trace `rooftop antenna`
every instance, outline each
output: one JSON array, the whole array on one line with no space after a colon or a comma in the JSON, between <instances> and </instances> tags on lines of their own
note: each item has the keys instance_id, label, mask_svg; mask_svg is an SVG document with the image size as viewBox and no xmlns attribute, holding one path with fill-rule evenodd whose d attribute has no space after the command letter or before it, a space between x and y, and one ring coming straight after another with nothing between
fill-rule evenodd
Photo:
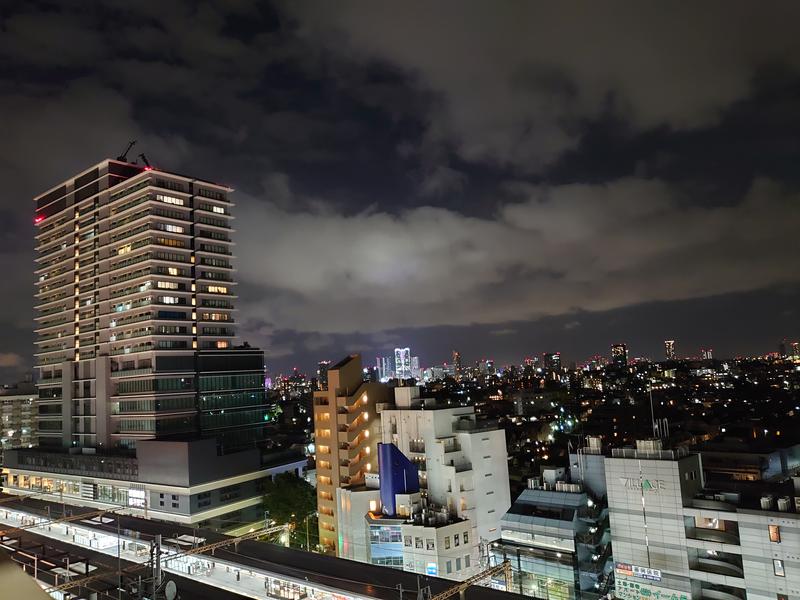
<instances>
[{"instance_id":1,"label":"rooftop antenna","mask_svg":"<svg viewBox=\"0 0 800 600\"><path fill-rule=\"evenodd\" d=\"M128 153L131 149L137 142L137 140L133 140L131 141L130 141L125 151L119 156L118 156L116 160L123 162L127 162L127 155Z\"/></svg>"},{"instance_id":2,"label":"rooftop antenna","mask_svg":"<svg viewBox=\"0 0 800 600\"><path fill-rule=\"evenodd\" d=\"M139 156L147 169L151 169L152 167L144 153L140 153Z\"/></svg>"}]
</instances>

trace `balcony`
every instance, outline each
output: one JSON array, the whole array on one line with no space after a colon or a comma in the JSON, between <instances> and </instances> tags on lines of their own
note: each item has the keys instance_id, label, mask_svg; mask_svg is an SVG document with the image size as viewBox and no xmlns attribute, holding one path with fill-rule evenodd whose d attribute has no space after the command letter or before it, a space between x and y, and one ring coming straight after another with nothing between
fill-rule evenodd
<instances>
[{"instance_id":1,"label":"balcony","mask_svg":"<svg viewBox=\"0 0 800 600\"><path fill-rule=\"evenodd\" d=\"M453 439L442 441L442 445L444 453L448 453L457 452L461 451L461 447L457 440Z\"/></svg>"},{"instance_id":2,"label":"balcony","mask_svg":"<svg viewBox=\"0 0 800 600\"><path fill-rule=\"evenodd\" d=\"M711 573L731 577L743 578L744 574L743 569L742 557L738 554L695 548L688 548L687 553L689 566L691 570L707 573Z\"/></svg>"},{"instance_id":3,"label":"balcony","mask_svg":"<svg viewBox=\"0 0 800 600\"><path fill-rule=\"evenodd\" d=\"M740 545L740 540L738 532L735 533L723 530L702 528L703 527L686 527L686 536L688 539L734 545Z\"/></svg>"},{"instance_id":4,"label":"balcony","mask_svg":"<svg viewBox=\"0 0 800 600\"><path fill-rule=\"evenodd\" d=\"M707 587L704 586L701 590L700 598L703 600L746 600L746 592L742 589L720 585L710 585Z\"/></svg>"},{"instance_id":5,"label":"balcony","mask_svg":"<svg viewBox=\"0 0 800 600\"><path fill-rule=\"evenodd\" d=\"M744 578L743 569L735 565L725 561L708 558L701 558L689 563L690 570L721 575L731 577Z\"/></svg>"},{"instance_id":6,"label":"balcony","mask_svg":"<svg viewBox=\"0 0 800 600\"><path fill-rule=\"evenodd\" d=\"M417 442L413 441L409 443L409 453L425 453L425 442Z\"/></svg>"}]
</instances>

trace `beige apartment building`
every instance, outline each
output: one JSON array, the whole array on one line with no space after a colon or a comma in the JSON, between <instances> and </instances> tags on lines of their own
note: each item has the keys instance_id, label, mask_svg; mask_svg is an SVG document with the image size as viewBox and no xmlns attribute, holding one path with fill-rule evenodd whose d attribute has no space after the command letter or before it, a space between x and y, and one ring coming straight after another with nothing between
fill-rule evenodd
<instances>
[{"instance_id":1,"label":"beige apartment building","mask_svg":"<svg viewBox=\"0 0 800 600\"><path fill-rule=\"evenodd\" d=\"M377 445L380 440L380 423L376 405L388 402L389 390L384 384L364 382L360 355L353 355L328 368L328 389L314 392L314 420L316 447L317 493L320 544L329 552L338 554L340 537L337 527L338 507L336 501L336 488L349 488L364 485L367 475L378 471Z\"/></svg>"}]
</instances>

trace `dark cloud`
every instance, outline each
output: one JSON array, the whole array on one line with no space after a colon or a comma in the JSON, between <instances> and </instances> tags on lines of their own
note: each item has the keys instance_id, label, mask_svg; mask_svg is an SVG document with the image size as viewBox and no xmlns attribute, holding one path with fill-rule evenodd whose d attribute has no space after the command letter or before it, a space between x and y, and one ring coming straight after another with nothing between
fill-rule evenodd
<instances>
[{"instance_id":1,"label":"dark cloud","mask_svg":"<svg viewBox=\"0 0 800 600\"><path fill-rule=\"evenodd\" d=\"M659 319L658 312L719 325L738 310L736 301L776 310L732 331L708 330L731 351L754 351L798 330L797 312L775 299L799 281L795 263L800 181L795 164L800 147L800 43L794 31L800 9L796 3L705 2L701 4L583 3L566 7L537 3L411 2L400 4L280 2L276 5L215 2L22 3L0 9L0 119L5 142L0 145L0 262L9 290L0 319L0 376L16 374L32 362L32 196L84 167L117 153L133 138L158 167L198 174L236 187L242 319L248 338L267 347L277 367L360 349L371 353L402 343L418 347L431 363L451 347L485 348L499 359L556 346L587 356L609 341L600 319L619 330L613 339L666 335L642 319Z\"/></svg>"}]
</instances>

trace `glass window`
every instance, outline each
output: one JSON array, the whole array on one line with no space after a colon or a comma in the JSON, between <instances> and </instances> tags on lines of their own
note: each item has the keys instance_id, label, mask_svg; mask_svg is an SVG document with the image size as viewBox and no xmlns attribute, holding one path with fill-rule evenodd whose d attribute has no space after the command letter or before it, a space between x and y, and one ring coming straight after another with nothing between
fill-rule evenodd
<instances>
[{"instance_id":1,"label":"glass window","mask_svg":"<svg viewBox=\"0 0 800 600\"><path fill-rule=\"evenodd\" d=\"M460 571L461 569L461 558L457 558L456 561L456 571Z\"/></svg>"},{"instance_id":2,"label":"glass window","mask_svg":"<svg viewBox=\"0 0 800 600\"><path fill-rule=\"evenodd\" d=\"M426 549L429 550L434 550L435 548L435 544L434 539L426 539Z\"/></svg>"},{"instance_id":3,"label":"glass window","mask_svg":"<svg viewBox=\"0 0 800 600\"><path fill-rule=\"evenodd\" d=\"M769 525L769 538L771 542L779 543L781 542L780 529L779 525Z\"/></svg>"},{"instance_id":4,"label":"glass window","mask_svg":"<svg viewBox=\"0 0 800 600\"><path fill-rule=\"evenodd\" d=\"M411 547L412 543L412 537L410 536L405 536L404 539L404 546L409 547Z\"/></svg>"},{"instance_id":5,"label":"glass window","mask_svg":"<svg viewBox=\"0 0 800 600\"><path fill-rule=\"evenodd\" d=\"M463 540L464 544L468 544L469 543L468 532L464 532L463 535Z\"/></svg>"},{"instance_id":6,"label":"glass window","mask_svg":"<svg viewBox=\"0 0 800 600\"><path fill-rule=\"evenodd\" d=\"M459 534L455 534L453 538L454 542L454 546L456 546L456 547L460 545L460 536Z\"/></svg>"},{"instance_id":7,"label":"glass window","mask_svg":"<svg viewBox=\"0 0 800 600\"><path fill-rule=\"evenodd\" d=\"M448 574L452 573L452 563L451 561L447 561L446 564L446 573Z\"/></svg>"},{"instance_id":8,"label":"glass window","mask_svg":"<svg viewBox=\"0 0 800 600\"><path fill-rule=\"evenodd\" d=\"M783 560L779 559L773 559L773 568L775 576L781 577L785 577L785 572Z\"/></svg>"},{"instance_id":9,"label":"glass window","mask_svg":"<svg viewBox=\"0 0 800 600\"><path fill-rule=\"evenodd\" d=\"M465 554L464 559L465 568L469 568L470 566L470 556Z\"/></svg>"},{"instance_id":10,"label":"glass window","mask_svg":"<svg viewBox=\"0 0 800 600\"><path fill-rule=\"evenodd\" d=\"M423 548L423 541L421 537L415 537L415 548L419 548L419 549Z\"/></svg>"}]
</instances>

